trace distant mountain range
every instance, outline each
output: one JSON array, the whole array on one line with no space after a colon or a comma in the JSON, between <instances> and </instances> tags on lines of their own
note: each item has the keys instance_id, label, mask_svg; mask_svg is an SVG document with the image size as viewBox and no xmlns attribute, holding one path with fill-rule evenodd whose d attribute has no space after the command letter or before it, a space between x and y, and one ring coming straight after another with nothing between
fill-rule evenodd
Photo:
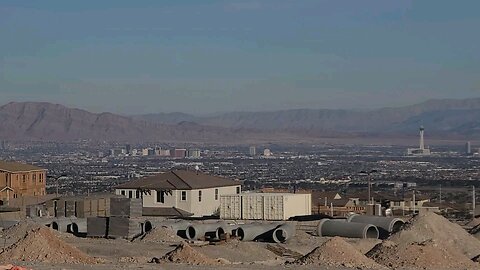
<instances>
[{"instance_id":1,"label":"distant mountain range","mask_svg":"<svg viewBox=\"0 0 480 270\"><path fill-rule=\"evenodd\" d=\"M303 109L266 112L235 112L220 114L215 116L197 117L186 114L152 114L136 117L159 123L175 123L185 121L194 122L200 124L228 128L243 128L255 130L281 131L286 132L306 134L313 136L331 135L336 136L406 136L418 134L419 125L425 126L426 132L432 136L442 137L447 136L462 138L472 137L480 138L480 98L461 100L448 99L440 100L433 100L410 106L394 108L385 108L365 111L349 110Z\"/></svg>"},{"instance_id":2,"label":"distant mountain range","mask_svg":"<svg viewBox=\"0 0 480 270\"><path fill-rule=\"evenodd\" d=\"M375 137L398 138L416 136L420 125L424 126L429 137L480 140L480 98L464 100L433 100L410 106L394 108L385 108L365 111L349 110L303 109L263 112L233 112L201 117L182 113L161 113L127 117L109 113L96 114L84 110L68 108L57 104L34 102L17 103L13 102L0 107L0 139L19 140L69 141L87 139L100 141L203 142L232 143L298 141L306 142L316 141L320 138L370 138Z\"/></svg>"}]
</instances>

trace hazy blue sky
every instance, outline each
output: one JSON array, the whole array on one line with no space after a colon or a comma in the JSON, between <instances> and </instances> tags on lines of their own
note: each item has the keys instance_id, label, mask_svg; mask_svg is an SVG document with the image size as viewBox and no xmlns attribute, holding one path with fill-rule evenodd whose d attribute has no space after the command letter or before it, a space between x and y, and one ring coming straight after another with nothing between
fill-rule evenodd
<instances>
[{"instance_id":1,"label":"hazy blue sky","mask_svg":"<svg viewBox=\"0 0 480 270\"><path fill-rule=\"evenodd\" d=\"M406 105L431 98L457 98L480 97L480 0L453 1L449 0L393 1L385 0L273 1L165 1L85 1L42 1L0 0L0 104L12 101L48 101L96 111L109 111L128 114L180 111L191 113L203 113L245 110L270 110L296 108L365 108Z\"/></svg>"}]
</instances>

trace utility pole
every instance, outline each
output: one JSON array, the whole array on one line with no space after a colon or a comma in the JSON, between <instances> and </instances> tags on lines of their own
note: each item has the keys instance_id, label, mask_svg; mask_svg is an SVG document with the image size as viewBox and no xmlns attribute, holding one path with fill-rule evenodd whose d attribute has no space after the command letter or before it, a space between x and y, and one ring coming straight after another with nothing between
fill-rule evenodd
<instances>
[{"instance_id":1,"label":"utility pole","mask_svg":"<svg viewBox=\"0 0 480 270\"><path fill-rule=\"evenodd\" d=\"M439 198L439 202L442 203L442 186L440 183L440 191Z\"/></svg>"},{"instance_id":2,"label":"utility pole","mask_svg":"<svg viewBox=\"0 0 480 270\"><path fill-rule=\"evenodd\" d=\"M415 209L416 211L415 206L415 190L413 190L413 215L415 215Z\"/></svg>"},{"instance_id":3,"label":"utility pole","mask_svg":"<svg viewBox=\"0 0 480 270\"><path fill-rule=\"evenodd\" d=\"M473 216L475 216L476 200L475 190L475 186L473 184L472 189L472 206Z\"/></svg>"}]
</instances>

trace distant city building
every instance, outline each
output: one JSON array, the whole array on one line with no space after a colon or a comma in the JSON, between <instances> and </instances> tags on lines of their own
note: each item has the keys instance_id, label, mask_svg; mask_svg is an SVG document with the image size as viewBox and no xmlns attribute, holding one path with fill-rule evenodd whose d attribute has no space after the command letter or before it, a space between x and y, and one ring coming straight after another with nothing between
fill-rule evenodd
<instances>
[{"instance_id":1,"label":"distant city building","mask_svg":"<svg viewBox=\"0 0 480 270\"><path fill-rule=\"evenodd\" d=\"M174 158L185 158L187 155L187 149L175 149L174 152Z\"/></svg>"},{"instance_id":2,"label":"distant city building","mask_svg":"<svg viewBox=\"0 0 480 270\"><path fill-rule=\"evenodd\" d=\"M188 156L191 158L200 158L201 156L201 151L198 149L190 149L188 152Z\"/></svg>"},{"instance_id":3,"label":"distant city building","mask_svg":"<svg viewBox=\"0 0 480 270\"><path fill-rule=\"evenodd\" d=\"M472 153L471 147L471 143L472 142L468 141L465 146L465 154L467 155L471 155Z\"/></svg>"},{"instance_id":4,"label":"distant city building","mask_svg":"<svg viewBox=\"0 0 480 270\"><path fill-rule=\"evenodd\" d=\"M255 146L251 146L249 149L249 155L251 156L255 156L256 154L256 147Z\"/></svg>"},{"instance_id":5,"label":"distant city building","mask_svg":"<svg viewBox=\"0 0 480 270\"><path fill-rule=\"evenodd\" d=\"M46 195L46 170L35 166L21 163L0 161L0 200L7 201L10 199L22 197L34 197Z\"/></svg>"},{"instance_id":6,"label":"distant city building","mask_svg":"<svg viewBox=\"0 0 480 270\"><path fill-rule=\"evenodd\" d=\"M156 152L155 153L155 149L151 148L148 149L148 154L146 155L151 156L155 156Z\"/></svg>"},{"instance_id":7,"label":"distant city building","mask_svg":"<svg viewBox=\"0 0 480 270\"><path fill-rule=\"evenodd\" d=\"M419 148L409 148L407 149L407 153L408 155L421 156L429 155L431 154L430 149L425 147L424 140L424 128L422 125L419 130L420 130L420 139Z\"/></svg>"},{"instance_id":8,"label":"distant city building","mask_svg":"<svg viewBox=\"0 0 480 270\"><path fill-rule=\"evenodd\" d=\"M122 148L115 148L110 150L110 156L119 156L124 155L126 154L126 150Z\"/></svg>"},{"instance_id":9,"label":"distant city building","mask_svg":"<svg viewBox=\"0 0 480 270\"><path fill-rule=\"evenodd\" d=\"M168 149L160 149L159 154L159 156L166 157L171 155L171 151Z\"/></svg>"},{"instance_id":10,"label":"distant city building","mask_svg":"<svg viewBox=\"0 0 480 270\"><path fill-rule=\"evenodd\" d=\"M149 152L149 149L147 148L143 148L142 151L142 156L148 156Z\"/></svg>"},{"instance_id":11,"label":"distant city building","mask_svg":"<svg viewBox=\"0 0 480 270\"><path fill-rule=\"evenodd\" d=\"M264 149L263 155L266 157L268 157L272 155L272 153L270 149Z\"/></svg>"},{"instance_id":12,"label":"distant city building","mask_svg":"<svg viewBox=\"0 0 480 270\"><path fill-rule=\"evenodd\" d=\"M131 154L131 145L130 144L126 144L125 147L126 154Z\"/></svg>"}]
</instances>

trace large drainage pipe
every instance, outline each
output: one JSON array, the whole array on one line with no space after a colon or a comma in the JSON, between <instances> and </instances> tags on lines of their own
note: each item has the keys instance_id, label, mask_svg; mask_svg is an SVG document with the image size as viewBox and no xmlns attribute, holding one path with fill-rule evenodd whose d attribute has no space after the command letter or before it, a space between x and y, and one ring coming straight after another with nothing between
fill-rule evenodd
<instances>
[{"instance_id":1,"label":"large drainage pipe","mask_svg":"<svg viewBox=\"0 0 480 270\"><path fill-rule=\"evenodd\" d=\"M371 238L378 239L379 235L379 232L376 226L370 224L351 222L330 220L328 219L324 219L318 224L317 231L318 236L338 236L352 238Z\"/></svg>"},{"instance_id":2,"label":"large drainage pipe","mask_svg":"<svg viewBox=\"0 0 480 270\"><path fill-rule=\"evenodd\" d=\"M283 243L295 236L296 232L296 225L293 223L286 223L282 225L281 225L274 230L272 234L272 238L274 242L279 243Z\"/></svg>"},{"instance_id":3,"label":"large drainage pipe","mask_svg":"<svg viewBox=\"0 0 480 270\"><path fill-rule=\"evenodd\" d=\"M381 238L385 238L392 233L399 232L405 222L401 218L389 217L371 216L354 214L350 216L347 220L348 222L352 222L372 224L378 227Z\"/></svg>"},{"instance_id":4,"label":"large drainage pipe","mask_svg":"<svg viewBox=\"0 0 480 270\"><path fill-rule=\"evenodd\" d=\"M236 236L242 241L248 241L267 240L271 240L273 235L273 231L279 226L279 224L271 223L267 224L257 223L252 223L250 224L240 225L236 231Z\"/></svg>"},{"instance_id":5,"label":"large drainage pipe","mask_svg":"<svg viewBox=\"0 0 480 270\"><path fill-rule=\"evenodd\" d=\"M87 233L87 220L85 219L76 219L69 225L70 227L70 232L77 236L82 235L86 235Z\"/></svg>"},{"instance_id":6,"label":"large drainage pipe","mask_svg":"<svg viewBox=\"0 0 480 270\"><path fill-rule=\"evenodd\" d=\"M195 224L189 225L186 229L186 235L187 239L192 240L198 240L206 238L213 239L221 239L223 235L225 235L228 231L226 224L222 222L212 223Z\"/></svg>"}]
</instances>

